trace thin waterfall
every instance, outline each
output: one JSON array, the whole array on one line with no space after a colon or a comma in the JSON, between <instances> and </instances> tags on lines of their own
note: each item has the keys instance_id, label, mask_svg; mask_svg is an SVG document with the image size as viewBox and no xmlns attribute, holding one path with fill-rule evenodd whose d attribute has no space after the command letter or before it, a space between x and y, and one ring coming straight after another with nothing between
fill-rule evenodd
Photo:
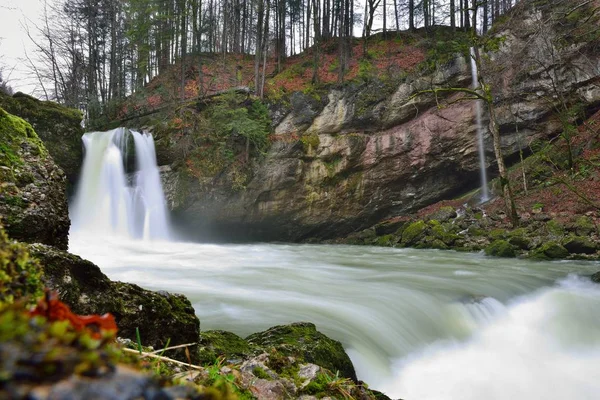
<instances>
[{"instance_id":1,"label":"thin waterfall","mask_svg":"<svg viewBox=\"0 0 600 400\"><path fill-rule=\"evenodd\" d=\"M92 132L84 134L82 138L85 149L85 156L79 186L71 208L72 230L77 231L85 231L102 234L127 236L132 238L155 239L169 239L170 231L165 201L156 160L154 141L151 135L128 130L124 128L118 128L107 132ZM127 173L126 166L129 155L131 141L133 141L136 159L136 170L130 177Z\"/></svg>"},{"instance_id":2,"label":"thin waterfall","mask_svg":"<svg viewBox=\"0 0 600 400\"><path fill-rule=\"evenodd\" d=\"M481 100L475 100L476 108L476 121L477 127L478 149L479 162L481 185L481 203L489 200L488 184L485 159L485 154L482 121L482 115ZM472 46L470 49L471 61L472 85L473 89L477 89L479 87L477 66L475 58L475 50Z\"/></svg>"}]
</instances>

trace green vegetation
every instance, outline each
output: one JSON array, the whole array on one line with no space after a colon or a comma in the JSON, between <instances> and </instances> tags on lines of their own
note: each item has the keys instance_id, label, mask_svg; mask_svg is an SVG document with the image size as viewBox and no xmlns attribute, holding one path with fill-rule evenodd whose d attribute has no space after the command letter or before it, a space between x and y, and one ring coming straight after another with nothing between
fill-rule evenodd
<instances>
[{"instance_id":1,"label":"green vegetation","mask_svg":"<svg viewBox=\"0 0 600 400\"><path fill-rule=\"evenodd\" d=\"M0 166L5 166L9 168L21 165L23 161L19 153L22 145L28 145L32 154L44 156L47 154L45 149L41 141L29 123L25 122L23 119L7 113L4 109L0 108Z\"/></svg>"},{"instance_id":2,"label":"green vegetation","mask_svg":"<svg viewBox=\"0 0 600 400\"><path fill-rule=\"evenodd\" d=\"M24 299L31 304L36 301L43 295L43 285L41 275L41 269L36 260L31 258L25 245L15 242L9 240L1 225L0 226L0 305L3 303L11 304L17 299Z\"/></svg>"}]
</instances>

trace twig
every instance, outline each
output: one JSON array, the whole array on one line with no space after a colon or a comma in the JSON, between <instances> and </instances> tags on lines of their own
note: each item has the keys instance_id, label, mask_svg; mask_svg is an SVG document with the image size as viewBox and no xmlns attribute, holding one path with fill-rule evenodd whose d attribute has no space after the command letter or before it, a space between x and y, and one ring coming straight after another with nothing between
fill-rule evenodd
<instances>
[{"instance_id":1,"label":"twig","mask_svg":"<svg viewBox=\"0 0 600 400\"><path fill-rule=\"evenodd\" d=\"M139 355L142 357L146 357L158 359L164 361L187 367L192 369L199 370L205 370L202 367L195 365L183 362L166 357L157 355L153 353L142 352L141 355L138 350L131 349L127 348L123 348L122 350L128 353Z\"/></svg>"},{"instance_id":2,"label":"twig","mask_svg":"<svg viewBox=\"0 0 600 400\"><path fill-rule=\"evenodd\" d=\"M170 350L186 347L190 347L196 345L198 345L198 343L187 343L189 344L184 344L168 347L151 352L148 354L154 354L159 353Z\"/></svg>"}]
</instances>

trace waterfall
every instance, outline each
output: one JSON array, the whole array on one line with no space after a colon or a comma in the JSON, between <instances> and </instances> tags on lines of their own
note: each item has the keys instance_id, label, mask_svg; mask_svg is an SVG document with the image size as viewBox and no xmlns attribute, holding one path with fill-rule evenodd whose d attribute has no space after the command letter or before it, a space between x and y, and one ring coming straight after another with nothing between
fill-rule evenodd
<instances>
[{"instance_id":1,"label":"waterfall","mask_svg":"<svg viewBox=\"0 0 600 400\"><path fill-rule=\"evenodd\" d=\"M476 100L476 121L477 127L478 149L479 163L481 182L481 202L489 201L488 185L485 161L484 139L483 136L482 117L481 100ZM477 89L479 85L478 78L478 71L475 56L475 50L472 46L470 49L471 61L472 85L473 89Z\"/></svg>"},{"instance_id":2,"label":"waterfall","mask_svg":"<svg viewBox=\"0 0 600 400\"><path fill-rule=\"evenodd\" d=\"M90 132L83 135L82 139L85 149L85 156L78 188L71 209L72 230L77 231L87 231L96 234L121 235L133 238L156 239L169 239L170 233L165 201L156 160L153 136L121 128L105 132ZM125 166L129 156L131 140L133 141L136 161L136 172L128 175Z\"/></svg>"}]
</instances>

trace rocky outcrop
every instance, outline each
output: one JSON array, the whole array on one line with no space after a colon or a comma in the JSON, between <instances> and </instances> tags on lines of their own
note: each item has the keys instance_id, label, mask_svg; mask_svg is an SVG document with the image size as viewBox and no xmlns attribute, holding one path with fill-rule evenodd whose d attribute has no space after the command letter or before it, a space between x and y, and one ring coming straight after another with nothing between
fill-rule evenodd
<instances>
[{"instance_id":1,"label":"rocky outcrop","mask_svg":"<svg viewBox=\"0 0 600 400\"><path fill-rule=\"evenodd\" d=\"M0 108L0 217L9 237L23 242L48 244L66 250L68 245L68 233L70 225L65 187L66 181L62 170L56 165L30 124Z\"/></svg>"},{"instance_id":2,"label":"rocky outcrop","mask_svg":"<svg viewBox=\"0 0 600 400\"><path fill-rule=\"evenodd\" d=\"M187 175L184 165L174 166L168 180L169 202L179 218L195 236L204 232L229 239L300 240L330 238L357 231L389 217L405 214L478 185L479 181L474 102L450 102L440 109L432 96L413 94L433 86L467 87L471 81L468 59L459 56L438 70L427 75L413 73L396 86L377 81L361 84L353 83L332 90L323 98L295 92L287 107L275 108L273 145L264 158L256 162L244 188L234 190L222 171L203 181ZM600 102L599 78L600 62L593 52L598 46L598 39L562 47L558 45L565 33L561 19L548 19L548 10L537 10L535 2L522 2L508 21L493 34L507 38L497 52L488 54L491 60L484 72L494 92L503 151L507 160L515 160L520 150L528 152L532 143L555 136L564 128L555 114L559 101L568 108L576 104L583 112L596 108ZM491 174L496 170L489 131L485 132L486 163ZM538 15L544 20L549 33L539 31ZM545 64L553 57L561 62Z\"/></svg>"},{"instance_id":3,"label":"rocky outcrop","mask_svg":"<svg viewBox=\"0 0 600 400\"><path fill-rule=\"evenodd\" d=\"M432 214L424 215L417 219L386 222L348 236L342 239L337 239L331 242L361 245L373 245L391 247L410 247L424 249L450 249L460 251L483 251L490 256L511 258L516 257L543 260L571 259L576 260L600 260L600 233L596 227L600 219L596 213L592 212L573 220L569 213L538 214L521 219L521 225L515 229L508 222L504 211L493 211L489 214L482 208L460 205L457 212L452 206L444 206ZM383 225L395 228L384 231L378 228ZM444 214L452 216L444 219L435 219Z\"/></svg>"},{"instance_id":4,"label":"rocky outcrop","mask_svg":"<svg viewBox=\"0 0 600 400\"><path fill-rule=\"evenodd\" d=\"M329 370L342 377L357 381L356 375L353 364L343 348L341 343L329 338L317 330L314 324L306 322L297 322L292 324L276 326L264 331L253 334L244 339L230 332L224 331L210 331L202 332L200 338L200 353L201 361L205 363L215 362L220 357L224 357L228 363L238 364L262 353L277 353L280 358L293 358L298 363L312 363Z\"/></svg>"},{"instance_id":5,"label":"rocky outcrop","mask_svg":"<svg viewBox=\"0 0 600 400\"><path fill-rule=\"evenodd\" d=\"M189 300L182 295L145 290L136 285L109 280L96 265L75 255L47 246L37 244L30 246L30 254L42 264L43 276L47 286L51 289L58 291L60 300L66 303L76 314L98 314L111 313L115 318L121 337L136 340L136 329L139 330L142 342L146 347L163 348L170 338L171 345L197 343L199 335L199 321ZM182 349L179 353L179 359L187 360ZM197 354L193 350L192 355L193 361L197 361Z\"/></svg>"},{"instance_id":6,"label":"rocky outcrop","mask_svg":"<svg viewBox=\"0 0 600 400\"><path fill-rule=\"evenodd\" d=\"M51 101L42 101L19 92L11 96L0 91L0 106L10 113L20 117L30 123L55 161L65 173L69 182L75 184L81 167L82 159L82 146L81 139L83 132L83 128L81 124L83 116L80 111L68 108Z\"/></svg>"}]
</instances>

